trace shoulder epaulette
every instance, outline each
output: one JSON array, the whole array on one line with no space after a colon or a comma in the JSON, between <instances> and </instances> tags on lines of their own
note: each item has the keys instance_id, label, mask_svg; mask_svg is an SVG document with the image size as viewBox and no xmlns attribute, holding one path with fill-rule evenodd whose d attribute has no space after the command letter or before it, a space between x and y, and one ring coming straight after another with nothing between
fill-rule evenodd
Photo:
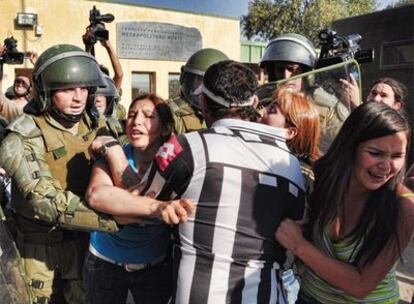
<instances>
[{"instance_id":1,"label":"shoulder epaulette","mask_svg":"<svg viewBox=\"0 0 414 304\"><path fill-rule=\"evenodd\" d=\"M25 137L32 138L32 137L36 137L41 135L41 131L40 130L35 123L31 115L25 114L23 114L12 122L7 126L6 130L18 133Z\"/></svg>"}]
</instances>

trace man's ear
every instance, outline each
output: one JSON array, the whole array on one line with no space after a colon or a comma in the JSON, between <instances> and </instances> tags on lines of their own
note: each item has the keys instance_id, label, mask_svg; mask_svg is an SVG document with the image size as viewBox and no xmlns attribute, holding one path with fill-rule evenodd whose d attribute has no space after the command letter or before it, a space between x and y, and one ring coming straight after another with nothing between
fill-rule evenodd
<instances>
[{"instance_id":1,"label":"man's ear","mask_svg":"<svg viewBox=\"0 0 414 304\"><path fill-rule=\"evenodd\" d=\"M400 110L402 106L401 102L397 101L395 101L393 107L395 110Z\"/></svg>"},{"instance_id":2,"label":"man's ear","mask_svg":"<svg viewBox=\"0 0 414 304\"><path fill-rule=\"evenodd\" d=\"M252 107L254 108L258 108L257 107L259 103L259 98L255 95L254 95L251 97L253 101Z\"/></svg>"},{"instance_id":3,"label":"man's ear","mask_svg":"<svg viewBox=\"0 0 414 304\"><path fill-rule=\"evenodd\" d=\"M288 139L286 140L292 139L297 135L298 131L296 127L289 127L285 128L286 139Z\"/></svg>"}]
</instances>

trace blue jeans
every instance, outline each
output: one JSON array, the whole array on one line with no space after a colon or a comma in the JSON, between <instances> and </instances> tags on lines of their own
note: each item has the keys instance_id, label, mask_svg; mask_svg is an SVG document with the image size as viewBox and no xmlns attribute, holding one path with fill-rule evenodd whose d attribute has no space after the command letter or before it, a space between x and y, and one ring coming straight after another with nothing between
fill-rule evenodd
<instances>
[{"instance_id":1,"label":"blue jeans","mask_svg":"<svg viewBox=\"0 0 414 304\"><path fill-rule=\"evenodd\" d=\"M157 264L141 270L130 272L126 271L123 267L105 261L88 252L83 269L83 280L84 280L88 303L93 304L125 304L127 298L128 290L130 290L134 299L135 304L147 303L162 304L167 303L171 295L172 275L171 262L169 258L164 261Z\"/></svg>"}]
</instances>

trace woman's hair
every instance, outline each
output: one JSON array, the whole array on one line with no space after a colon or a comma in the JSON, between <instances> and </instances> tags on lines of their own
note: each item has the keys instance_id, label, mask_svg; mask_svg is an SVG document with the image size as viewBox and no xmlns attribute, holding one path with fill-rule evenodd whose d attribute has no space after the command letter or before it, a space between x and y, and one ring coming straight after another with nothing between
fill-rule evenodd
<instances>
[{"instance_id":1,"label":"woman's hair","mask_svg":"<svg viewBox=\"0 0 414 304\"><path fill-rule=\"evenodd\" d=\"M166 102L160 97L155 94L144 94L140 95L133 100L130 105L129 110L139 101L147 99L151 101L154 104L156 112L158 113L161 124L161 144L168 140L173 132L174 128L174 121L172 113L170 108Z\"/></svg>"},{"instance_id":2,"label":"woman's hair","mask_svg":"<svg viewBox=\"0 0 414 304\"><path fill-rule=\"evenodd\" d=\"M406 131L408 141L410 137L410 130L408 122L403 114L382 103L365 103L354 110L344 123L335 139L326 154L316 161L314 166L315 178L314 190L310 199L310 219L308 228L312 229L316 224L320 233L337 217L341 215L344 208L344 201L349 186L353 168L357 155L357 150L361 143L374 139ZM371 192L368 198L358 223L354 229L348 234L356 243L363 238L363 244L354 261L355 265L360 261L364 264L372 262L388 242L395 240L399 249L399 242L397 233L400 208L396 192L396 185L402 181L403 169L399 173L378 189ZM312 231L308 229L308 233Z\"/></svg>"},{"instance_id":3,"label":"woman's hair","mask_svg":"<svg viewBox=\"0 0 414 304\"><path fill-rule=\"evenodd\" d=\"M382 83L386 84L390 86L394 93L395 101L401 103L401 106L404 107L404 98L405 98L407 94L407 90L406 86L402 83L392 78L388 77L383 77L376 80L371 84L370 89L370 90L376 85L380 83Z\"/></svg>"},{"instance_id":4,"label":"woman's hair","mask_svg":"<svg viewBox=\"0 0 414 304\"><path fill-rule=\"evenodd\" d=\"M286 120L286 127L295 127L297 130L297 134L291 139L287 140L287 144L294 154L302 160L312 165L320 155L319 147L320 127L319 114L310 98L301 93L293 92L282 88L275 91L274 96L279 107Z\"/></svg>"}]
</instances>

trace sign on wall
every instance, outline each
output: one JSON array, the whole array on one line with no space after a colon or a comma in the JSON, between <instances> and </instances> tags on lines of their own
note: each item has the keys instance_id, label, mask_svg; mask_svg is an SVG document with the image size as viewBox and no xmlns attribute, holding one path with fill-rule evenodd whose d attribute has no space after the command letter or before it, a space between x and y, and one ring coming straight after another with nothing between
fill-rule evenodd
<instances>
[{"instance_id":1,"label":"sign on wall","mask_svg":"<svg viewBox=\"0 0 414 304\"><path fill-rule=\"evenodd\" d=\"M120 58L133 59L173 60L174 61L185 61L195 52L202 48L202 39L200 31L195 28L191 28L172 24L155 22L119 22L117 25L117 53Z\"/></svg>"}]
</instances>

